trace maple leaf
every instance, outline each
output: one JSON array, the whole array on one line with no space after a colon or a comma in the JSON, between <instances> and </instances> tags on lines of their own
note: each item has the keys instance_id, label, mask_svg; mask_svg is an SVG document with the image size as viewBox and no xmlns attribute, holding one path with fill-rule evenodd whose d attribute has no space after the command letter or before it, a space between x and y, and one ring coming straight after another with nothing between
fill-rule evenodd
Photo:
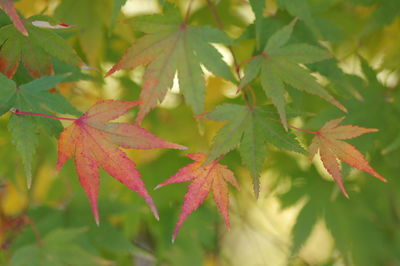
<instances>
[{"instance_id":1,"label":"maple leaf","mask_svg":"<svg viewBox=\"0 0 400 266\"><path fill-rule=\"evenodd\" d=\"M158 102L163 100L167 92L168 88L172 87L174 76L177 71L180 88L187 102L197 114L203 111L205 84L201 64L213 73L226 79L235 82L232 72L223 60L220 54L210 43L231 43L231 39L222 32L208 26L193 26L187 25L183 22L178 10L170 5L166 5L165 15L154 15L135 18L130 22L137 28L147 34L141 38L129 48L121 59L108 71L107 76L121 69L134 69L141 65L148 65L143 78L143 83L140 98L143 102L140 106L137 121L140 122L148 112L156 106Z\"/></svg>"},{"instance_id":2,"label":"maple leaf","mask_svg":"<svg viewBox=\"0 0 400 266\"><path fill-rule=\"evenodd\" d=\"M315 34L318 34L318 29L316 21L313 16L310 7L310 3L306 0L299 0L295 1L287 0L277 0L277 5L281 8L286 9L288 13L295 17L297 17L301 19Z\"/></svg>"},{"instance_id":3,"label":"maple leaf","mask_svg":"<svg viewBox=\"0 0 400 266\"><path fill-rule=\"evenodd\" d=\"M23 64L30 76L37 78L41 76L53 74L53 70L52 59L55 58L66 63L76 66L80 65L81 61L73 49L69 46L65 40L50 29L42 28L38 28L31 23L37 21L52 20L44 16L32 16L24 24L30 36L25 36L19 33L17 29L12 25L6 25L0 29L0 72L12 79L16 72L20 63Z\"/></svg>"},{"instance_id":4,"label":"maple leaf","mask_svg":"<svg viewBox=\"0 0 400 266\"><path fill-rule=\"evenodd\" d=\"M366 191L360 195L354 200L349 201L344 198L337 198L332 201L332 183L327 180L321 178L314 164L307 171L298 166L292 165L287 173L290 178L292 185L285 193L278 196L281 200L281 205L283 209L304 204L300 211L292 230L292 240L291 253L294 257L304 246L319 222L324 221L328 230L331 232L339 251L343 254L348 253L350 259L355 262L354 265L374 265L371 261L378 261L370 258L383 254L392 243L385 245L376 245L377 242L382 243L387 243L377 235L379 230L386 230L382 225L381 219L371 219L371 213L376 213L377 206L387 206L387 201L375 205L379 200L372 202L383 191L379 191L377 187L370 188L365 187ZM283 161L279 170L287 170L288 168ZM368 195L368 202L361 199ZM358 244L354 245L354 240L358 240ZM375 192L371 195L369 189ZM366 258L365 254L369 254Z\"/></svg>"},{"instance_id":5,"label":"maple leaf","mask_svg":"<svg viewBox=\"0 0 400 266\"><path fill-rule=\"evenodd\" d=\"M22 20L17 13L16 9L15 8L13 0L1 0L0 4L3 8L6 14L9 16L13 23L16 29L21 33L26 36L30 35L28 33L28 32L25 27Z\"/></svg>"},{"instance_id":6,"label":"maple leaf","mask_svg":"<svg viewBox=\"0 0 400 266\"><path fill-rule=\"evenodd\" d=\"M234 149L240 144L239 151L243 164L249 168L253 180L255 196L258 197L259 191L259 178L266 155L266 143L268 142L281 149L292 151L300 153L305 153L304 149L300 146L294 134L286 132L280 124L271 120L276 120L277 116L276 111L269 107L258 107L252 108L243 105L229 104L223 104L203 117L218 121L228 121L228 123L220 129L213 140L213 144L210 151L208 162L214 160L220 156Z\"/></svg>"},{"instance_id":7,"label":"maple leaf","mask_svg":"<svg viewBox=\"0 0 400 266\"><path fill-rule=\"evenodd\" d=\"M182 168L174 175L167 180L157 186L156 189L169 184L192 181L188 188L182 208L181 214L174 230L172 241L174 241L178 232L187 216L202 204L212 189L214 198L219 210L223 216L226 226L230 229L229 214L229 194L227 181L238 189L240 188L232 172L224 165L219 164L217 160L205 165L207 159L207 155L203 153L197 153L195 154L187 154L186 156L195 161Z\"/></svg>"},{"instance_id":8,"label":"maple leaf","mask_svg":"<svg viewBox=\"0 0 400 266\"><path fill-rule=\"evenodd\" d=\"M75 38L90 65L95 65L99 63L99 58L102 58L102 52L103 52L106 40L106 27L110 24L109 21L114 15L114 9L116 9L115 5L119 5L115 1L105 0L82 0L78 1L74 0L63 0L56 8L54 16L61 21L70 24L79 26L79 30L74 38Z\"/></svg>"},{"instance_id":9,"label":"maple leaf","mask_svg":"<svg viewBox=\"0 0 400 266\"><path fill-rule=\"evenodd\" d=\"M255 27L255 34L257 42L257 48L258 50L260 46L260 42L262 31L262 23L263 15L265 7L265 1L251 0L249 2L251 6L253 12L255 16L255 23L254 21Z\"/></svg>"},{"instance_id":10,"label":"maple leaf","mask_svg":"<svg viewBox=\"0 0 400 266\"><path fill-rule=\"evenodd\" d=\"M285 108L285 95L284 84L287 84L297 89L319 96L337 107L343 111L347 112L346 108L336 100L320 85L316 81L310 74L310 71L300 66L299 64L307 64L317 62L326 59L330 57L329 53L323 49L306 44L293 44L285 45L288 41L292 33L295 22L296 20L279 30L270 37L261 54L254 56L248 64L243 77L239 86L240 89L244 88L260 74L261 85L266 95L270 98L280 114L281 121L287 131L287 120Z\"/></svg>"},{"instance_id":11,"label":"maple leaf","mask_svg":"<svg viewBox=\"0 0 400 266\"><path fill-rule=\"evenodd\" d=\"M21 248L16 251L12 257L9 265L15 266L20 265L32 266L37 265L58 265L62 266L71 265L80 265L84 266L93 265L110 265L111 262L94 255L82 249L78 243L81 236L86 234L88 229L82 228L72 229L56 229L47 233L41 240L40 244L36 243L27 243Z\"/></svg>"},{"instance_id":12,"label":"maple leaf","mask_svg":"<svg viewBox=\"0 0 400 266\"><path fill-rule=\"evenodd\" d=\"M61 168L67 160L74 156L76 169L80 182L88 196L97 225L99 220L97 201L99 182L99 175L98 168L102 168L112 176L132 190L137 192L149 205L158 220L157 211L152 199L145 188L144 184L140 177L140 174L135 167L135 163L129 159L125 153L118 148L148 149L159 148L186 149L186 147L168 142L163 140L134 124L122 123L113 123L108 121L115 119L140 103L139 101L106 100L98 102L94 105L83 115L64 130L60 136L58 144L58 154L57 171Z\"/></svg>"},{"instance_id":13,"label":"maple leaf","mask_svg":"<svg viewBox=\"0 0 400 266\"><path fill-rule=\"evenodd\" d=\"M46 76L18 86L14 81L9 79L0 73L0 116L7 112L12 108L30 112L35 112L50 115L54 112L59 113L77 115L81 114L62 96L56 92L49 92L49 89L53 88L65 79L70 75L62 75ZM27 180L28 187L30 187L32 177L31 172L31 166L36 148L38 143L38 131L41 127L50 135L57 137L62 130L61 122L56 120L50 120L39 116L32 117L13 115L9 118L8 129L11 134L13 142L16 146L18 151L21 155Z\"/></svg>"},{"instance_id":14,"label":"maple leaf","mask_svg":"<svg viewBox=\"0 0 400 266\"><path fill-rule=\"evenodd\" d=\"M344 196L349 197L343 185L338 159L353 167L368 173L381 180L386 182L386 179L376 172L369 164L361 152L357 150L354 146L343 141L343 139L351 139L370 132L376 132L378 129L360 127L351 125L338 125L345 117L341 117L327 122L322 128L314 133L315 135L309 148L310 154L310 160L314 157L318 150L322 161L325 168L337 183Z\"/></svg>"}]
</instances>

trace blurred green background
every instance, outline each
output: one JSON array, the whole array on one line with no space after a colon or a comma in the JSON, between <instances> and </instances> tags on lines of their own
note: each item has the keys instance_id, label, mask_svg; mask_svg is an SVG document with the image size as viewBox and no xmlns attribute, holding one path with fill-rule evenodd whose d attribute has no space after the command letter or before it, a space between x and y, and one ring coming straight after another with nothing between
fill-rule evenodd
<instances>
[{"instance_id":1,"label":"blurred green background","mask_svg":"<svg viewBox=\"0 0 400 266\"><path fill-rule=\"evenodd\" d=\"M349 111L344 123L380 129L378 133L368 134L352 141L367 157L373 167L388 179L388 183L381 182L364 173L342 166L350 199L344 198L317 158L310 163L305 156L278 150L271 146L266 147L268 153L261 179L261 192L258 201L254 197L249 171L243 166L237 151L231 152L220 161L234 171L242 190L231 189L230 216L232 227L228 232L211 197L186 220L174 245L170 239L180 211L187 184L172 185L153 192L153 188L191 161L180 151L159 150L141 151L125 150L136 163L160 213L161 221L156 221L144 201L134 193L102 171L99 196L100 226L95 225L87 198L79 183L72 160L68 162L59 173L55 172L57 140L41 133L33 167L33 186L27 191L22 163L7 129L9 114L0 118L0 265L208 265L384 265L391 266L400 265L400 184L398 180L400 151L400 0L267 0L266 4L263 35L265 39L296 16L301 17L290 41L322 44L330 49L335 58L308 66L319 80ZM120 71L105 79L101 78L140 34L123 21L128 17L159 12L164 1L141 0L86 0L21 0L16 2L17 9L26 17L42 13L61 22L79 26L57 32L69 41L87 65L94 68L89 70L70 69L59 62L54 62L56 73L73 71L74 81L61 84L62 94L80 111L84 111L98 100L107 98L137 100L144 68L133 71ZM165 99L143 122L143 127L164 139L190 147L190 152L207 152L213 137L223 124L211 121L195 119L190 108L185 106L176 83ZM232 48L239 63L251 56L255 48L253 14L247 0L213 0L223 22L225 32L236 41ZM340 117L343 113L318 98L289 88L290 107L301 112L300 116L289 121L296 126L316 130L329 120ZM244 100L231 83L207 74L206 112L225 102L243 104ZM190 20L192 25L207 24L218 27L205 0L194 0ZM229 64L233 65L232 57L227 47L217 46ZM255 87L258 103L267 102L257 81ZM174 1L184 14L190 1ZM15 77L22 82L28 78L21 67ZM310 143L309 136L298 135L305 147ZM120 14L113 12L113 7L123 5ZM8 24L7 18L2 14L0 25ZM132 121L133 113L127 119Z\"/></svg>"}]
</instances>

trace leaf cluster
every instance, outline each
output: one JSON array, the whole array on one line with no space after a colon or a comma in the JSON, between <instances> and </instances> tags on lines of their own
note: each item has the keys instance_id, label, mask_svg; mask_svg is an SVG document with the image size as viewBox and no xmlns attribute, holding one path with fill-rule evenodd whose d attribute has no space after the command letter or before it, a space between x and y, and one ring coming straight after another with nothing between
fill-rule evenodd
<instances>
[{"instance_id":1,"label":"leaf cluster","mask_svg":"<svg viewBox=\"0 0 400 266\"><path fill-rule=\"evenodd\" d=\"M0 243L5 252L0 261L12 265L129 265L133 258L140 264L150 261L176 265L204 265L203 261L222 256L220 219L215 210L220 212L227 227L231 226L229 211L231 206L235 220L242 215L239 199L245 195L248 182L253 184L252 202L266 194L277 195L283 209L302 205L292 230L289 263L303 263L302 257L315 225L322 222L336 244L324 263L352 265L397 265L400 251L398 223L399 217L400 195L395 177L398 171L400 109L399 100L399 0L330 0L323 3L309 0L189 1L156 1L154 12L133 15L128 12L129 0L37 1L47 7L40 11L27 1L1 0L0 5L0 158L4 161L0 167ZM183 185L173 185L153 193L146 189L190 181L185 195ZM368 174L393 185L363 179ZM241 190L230 196L228 183ZM209 194L213 195L215 205L204 204ZM169 241L172 232L174 241L180 229L181 234L173 247ZM151 208L143 208L136 194L145 200ZM190 149L186 159L182 152L157 148L181 150ZM86 214L92 210L94 217L98 228ZM8 211L6 202L12 202L14 213ZM149 215L152 211L159 223ZM224 260L233 262L233 255Z\"/></svg>"}]
</instances>

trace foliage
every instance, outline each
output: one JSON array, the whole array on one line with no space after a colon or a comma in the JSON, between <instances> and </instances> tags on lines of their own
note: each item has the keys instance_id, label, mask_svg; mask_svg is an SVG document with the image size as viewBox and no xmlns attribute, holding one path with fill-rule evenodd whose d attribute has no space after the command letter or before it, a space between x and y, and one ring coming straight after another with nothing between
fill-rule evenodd
<instances>
[{"instance_id":1,"label":"foliage","mask_svg":"<svg viewBox=\"0 0 400 266\"><path fill-rule=\"evenodd\" d=\"M227 183L230 183L234 186L239 189L239 186L232 172L225 166L218 163L218 160L212 162L206 165L204 165L207 159L207 155L203 153L196 154L187 154L188 157L196 161L182 168L173 176L156 187L157 188L170 184L190 181L194 181L189 186L178 222L175 228L172 240L174 241L181 226L188 215L202 204L209 193L212 190L215 201L224 218L226 226L230 228L229 215L229 195Z\"/></svg>"},{"instance_id":2,"label":"foliage","mask_svg":"<svg viewBox=\"0 0 400 266\"><path fill-rule=\"evenodd\" d=\"M139 193L150 206L156 218L160 219L153 201L140 178L140 173L136 170L134 162L131 161L124 152L118 150L118 147L142 149L163 148L186 149L185 147L164 141L151 134L139 126L126 123L104 123L110 120L114 120L139 103L135 101L127 101L109 100L107 101L98 102L93 106L82 116L78 119L74 120L73 124L66 128L60 136L58 144L58 154L57 171L73 156L75 157L75 166L81 183L87 194L91 204L95 219L97 224L99 224L99 219L97 203L99 180L98 168L101 167L112 176L131 189Z\"/></svg>"},{"instance_id":3,"label":"foliage","mask_svg":"<svg viewBox=\"0 0 400 266\"><path fill-rule=\"evenodd\" d=\"M399 152L400 2L395 0L264 0L188 0L132 1L120 0L0 1L0 214L0 265L21 265L241 265L240 258L249 252L248 265L396 265L400 263L400 202L399 183L396 179ZM253 207L270 198L280 203L279 213L291 212L298 213L288 236L281 235L283 253L278 263L268 259L256 262L263 247L235 253L247 232L239 226L255 219L260 224L262 219L253 217ZM335 242L323 258L316 259L306 253L313 245L313 235L318 233ZM185 194L182 185L169 186L153 193L146 188L191 181ZM128 7L143 8L153 4L153 11L130 13ZM242 190L230 193L227 182ZM387 183L366 179L367 173ZM182 155L186 145L191 163ZM205 200L213 193L215 204ZM143 198L151 208L144 207ZM89 214L91 208L96 222ZM137 113L130 109L139 106Z\"/></svg>"}]
</instances>

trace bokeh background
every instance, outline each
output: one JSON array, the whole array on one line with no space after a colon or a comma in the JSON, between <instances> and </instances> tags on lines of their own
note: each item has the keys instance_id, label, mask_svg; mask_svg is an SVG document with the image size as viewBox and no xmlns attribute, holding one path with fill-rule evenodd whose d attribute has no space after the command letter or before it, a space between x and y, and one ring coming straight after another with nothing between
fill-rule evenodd
<instances>
[{"instance_id":1,"label":"bokeh background","mask_svg":"<svg viewBox=\"0 0 400 266\"><path fill-rule=\"evenodd\" d=\"M241 163L240 157L235 150L220 161L234 171L242 190L230 188L231 196L230 216L232 227L228 232L212 198L187 218L174 245L171 239L187 184L172 185L153 192L153 188L191 161L180 151L161 150L139 151L126 151L135 162L158 208L161 220L156 222L144 200L102 171L99 197L100 227L95 225L87 198L79 184L72 160L68 162L59 173L55 172L57 140L42 133L33 168L33 185L29 191L26 187L23 166L7 129L9 114L0 118L0 265L208 265L361 265L400 265L400 107L399 103L400 39L400 0L304 0L304 9L293 35L293 42L323 43L334 55L333 59L308 66L322 84L350 110L345 123L380 129L378 133L369 134L352 141L367 157L373 167L389 180L385 184L368 175L344 166L345 183L350 195L350 200L343 197L317 158L312 163L304 156L267 147L268 153L261 179L261 191L258 201L254 196L249 172ZM120 71L103 80L103 76L140 34L123 20L130 17L160 12L163 1L147 0L90 0L19 0L15 5L24 17L43 13L61 22L78 26L71 29L58 31L77 51L92 70L67 69L59 62L55 62L56 72L74 71L75 81L61 84L61 92L79 110L84 111L100 99L115 99L134 100L138 98L144 67L131 71ZM167 140L190 147L191 152L207 152L216 133L223 124L194 118L191 110L185 105L176 82L165 100L143 121L143 127ZM239 62L251 56L255 48L253 20L254 16L246 0L214 0L227 34L236 40L233 50ZM330 119L341 117L342 113L321 100L289 88L291 106L302 114L290 122L296 126L316 130ZM244 103L234 84L207 74L206 111L224 102ZM264 11L266 30L263 34L266 40L275 31L292 20L297 12L285 7L285 0L268 0ZM205 0L194 0L190 24L208 24L218 27ZM232 67L233 58L227 47L216 46ZM258 102L267 102L260 87L255 83ZM184 14L189 2L174 0ZM305 147L310 141L309 136L297 135ZM113 5L122 5L121 14L113 14ZM121 119L133 122L134 110ZM26 76L21 69L16 75L21 81ZM2 13L1 26L8 22Z\"/></svg>"}]
</instances>

